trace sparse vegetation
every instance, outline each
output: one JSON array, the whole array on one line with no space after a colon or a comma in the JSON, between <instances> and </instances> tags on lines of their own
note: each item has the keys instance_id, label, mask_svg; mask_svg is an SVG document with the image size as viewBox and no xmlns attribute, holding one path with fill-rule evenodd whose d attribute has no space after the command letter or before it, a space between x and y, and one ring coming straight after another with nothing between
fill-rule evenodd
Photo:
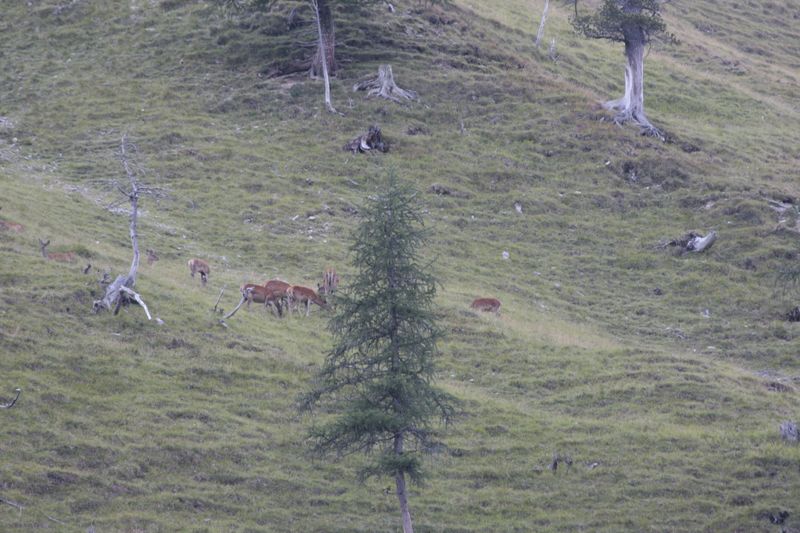
<instances>
[{"instance_id":1,"label":"sparse vegetation","mask_svg":"<svg viewBox=\"0 0 800 533\"><path fill-rule=\"evenodd\" d=\"M435 260L444 288L436 295L444 337L437 383L463 403L465 418L448 433L447 447L432 449L429 483L414 493L414 524L419 531L635 531L762 530L800 528L800 446L780 437L779 423L796 420L800 411L800 323L784 320L798 301L775 284L775 275L797 261L799 235L791 218L773 208L798 205L800 39L794 2L673 1L662 16L681 44L652 48L647 58L648 117L670 134L665 143L599 119L597 103L622 90L618 46L575 35L562 3L550 5L546 35L559 40L557 64L535 49L530 2L459 0L445 7L412 0L335 10L338 71L331 88L340 116L324 112L320 82L285 74L289 64L314 54L285 29L288 9L228 18L210 3L190 1L32 2L4 4L0 27L0 214L0 403L8 404L16 387L25 391L13 408L0 411L0 530L63 529L109 531L397 531L396 500L377 479L353 484L360 460L310 464L302 453L307 426L293 402L321 367L331 344L324 311L283 321L255 305L222 328L213 309L221 287L279 277L312 287L324 267L335 266L345 286L354 272L347 265L347 239L362 198L375 192L375 177L391 166L425 195L430 240L424 256ZM127 130L170 195L144 205L139 218L140 247L158 251L159 262L139 268L136 287L164 321L160 326L132 307L117 316L89 312L103 292L99 278L131 260L126 213L111 209L99 182L120 173L114 150ZM400 83L420 96L403 106L351 92L353 84L376 71L389 63ZM719 240L704 254L667 254L658 244L691 231L713 232ZM354 155L341 146L370 124L378 124L392 151ZM46 261L38 239L51 239L53 252L74 252L93 264ZM188 277L187 260L204 257L214 269L206 287ZM503 302L500 316L469 310L470 301L489 294ZM228 312L240 298L232 289L217 304ZM554 456L570 458L573 466L548 470Z\"/></svg>"}]
</instances>

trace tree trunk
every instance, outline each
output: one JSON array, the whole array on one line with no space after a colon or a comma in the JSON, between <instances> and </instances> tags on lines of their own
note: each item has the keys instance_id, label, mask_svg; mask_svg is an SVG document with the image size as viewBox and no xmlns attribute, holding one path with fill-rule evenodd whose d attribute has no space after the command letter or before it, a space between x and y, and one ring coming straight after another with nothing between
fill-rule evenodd
<instances>
[{"instance_id":1,"label":"tree trunk","mask_svg":"<svg viewBox=\"0 0 800 533\"><path fill-rule=\"evenodd\" d=\"M614 120L618 125L629 121L633 121L641 127L643 134L656 137L664 141L664 134L650 123L644 112L644 56L646 41L646 35L639 26L625 29L625 51L626 63L625 76L625 94L619 99L603 103L606 109L617 111Z\"/></svg>"},{"instance_id":2,"label":"tree trunk","mask_svg":"<svg viewBox=\"0 0 800 533\"><path fill-rule=\"evenodd\" d=\"M541 40L543 36L549 9L549 0L545 0L545 3L542 16L535 40L535 45L538 50Z\"/></svg>"},{"instance_id":3,"label":"tree trunk","mask_svg":"<svg viewBox=\"0 0 800 533\"><path fill-rule=\"evenodd\" d=\"M314 11L315 16L318 29L318 38L317 49L311 65L309 73L313 77L317 77L324 74L323 70L326 66L330 76L335 76L337 68L335 58L335 35L333 17L330 7L329 0L311 0L311 5Z\"/></svg>"},{"instance_id":4,"label":"tree trunk","mask_svg":"<svg viewBox=\"0 0 800 533\"><path fill-rule=\"evenodd\" d=\"M312 6L314 8L318 31L318 48L317 55L312 63L311 71L311 75L314 76L318 60L321 65L325 89L325 105L330 112L337 113L331 102L330 81L330 74L335 64L334 55L335 37L334 39L333 20L327 0L311 0Z\"/></svg>"},{"instance_id":5,"label":"tree trunk","mask_svg":"<svg viewBox=\"0 0 800 533\"><path fill-rule=\"evenodd\" d=\"M406 100L412 100L417 98L417 94L415 91L403 89L397 86L393 77L393 73L391 65L379 65L377 77L358 82L353 87L353 91L367 91L367 96L376 96L391 100L401 104Z\"/></svg>"},{"instance_id":6,"label":"tree trunk","mask_svg":"<svg viewBox=\"0 0 800 533\"><path fill-rule=\"evenodd\" d=\"M405 475L403 471L398 471L395 476L396 486L396 492L399 502L401 511L404 533L413 533L413 528L406 490ZM403 434L395 436L394 445L394 453L400 456L403 452Z\"/></svg>"}]
</instances>

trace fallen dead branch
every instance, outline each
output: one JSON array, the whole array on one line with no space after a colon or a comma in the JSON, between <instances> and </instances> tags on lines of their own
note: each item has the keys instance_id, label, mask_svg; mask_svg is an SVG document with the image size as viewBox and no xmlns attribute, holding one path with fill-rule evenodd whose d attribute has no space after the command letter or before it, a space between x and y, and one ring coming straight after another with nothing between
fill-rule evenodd
<instances>
[{"instance_id":1,"label":"fallen dead branch","mask_svg":"<svg viewBox=\"0 0 800 533\"><path fill-rule=\"evenodd\" d=\"M229 313L223 317L223 321L232 317L241 307L248 299L252 293L252 289L247 289L243 291L241 299L238 305Z\"/></svg>"},{"instance_id":2,"label":"fallen dead branch","mask_svg":"<svg viewBox=\"0 0 800 533\"><path fill-rule=\"evenodd\" d=\"M0 408L4 409L8 409L14 406L19 398L21 393L21 388L16 388L15 390L16 394L15 398L8 404L0 404Z\"/></svg>"}]
</instances>

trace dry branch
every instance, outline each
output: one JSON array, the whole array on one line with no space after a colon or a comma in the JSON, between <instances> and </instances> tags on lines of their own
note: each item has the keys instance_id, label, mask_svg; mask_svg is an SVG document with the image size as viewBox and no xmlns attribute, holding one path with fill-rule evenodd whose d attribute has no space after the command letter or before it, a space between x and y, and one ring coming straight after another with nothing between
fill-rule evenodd
<instances>
[{"instance_id":1,"label":"dry branch","mask_svg":"<svg viewBox=\"0 0 800 533\"><path fill-rule=\"evenodd\" d=\"M143 308L148 320L152 320L150 313L147 306L141 298L139 294L129 288L125 286L120 287L120 291L126 294L135 301Z\"/></svg>"},{"instance_id":2,"label":"dry branch","mask_svg":"<svg viewBox=\"0 0 800 533\"><path fill-rule=\"evenodd\" d=\"M407 100L413 100L417 98L417 94L415 91L402 89L395 84L391 65L380 65L377 77L366 80L356 83L353 87L353 91L367 91L367 95L380 97L394 101L398 103L402 103Z\"/></svg>"},{"instance_id":3,"label":"dry branch","mask_svg":"<svg viewBox=\"0 0 800 533\"><path fill-rule=\"evenodd\" d=\"M14 406L20 396L21 392L21 388L16 388L15 390L16 394L15 398L8 404L0 404L0 408L4 409L8 409Z\"/></svg>"},{"instance_id":4,"label":"dry branch","mask_svg":"<svg viewBox=\"0 0 800 533\"><path fill-rule=\"evenodd\" d=\"M223 285L223 287L221 289L217 299L214 306L213 311L216 312L217 312L217 308L223 294L226 287L226 285Z\"/></svg>"},{"instance_id":5,"label":"dry branch","mask_svg":"<svg viewBox=\"0 0 800 533\"><path fill-rule=\"evenodd\" d=\"M223 317L223 320L227 319L233 316L239 309L249 298L252 292L252 289L247 289L242 293L242 297L238 305L229 313Z\"/></svg>"},{"instance_id":6,"label":"dry branch","mask_svg":"<svg viewBox=\"0 0 800 533\"><path fill-rule=\"evenodd\" d=\"M24 506L20 504L4 498L0 497L0 503L3 503L13 507L21 511L25 508Z\"/></svg>"}]
</instances>

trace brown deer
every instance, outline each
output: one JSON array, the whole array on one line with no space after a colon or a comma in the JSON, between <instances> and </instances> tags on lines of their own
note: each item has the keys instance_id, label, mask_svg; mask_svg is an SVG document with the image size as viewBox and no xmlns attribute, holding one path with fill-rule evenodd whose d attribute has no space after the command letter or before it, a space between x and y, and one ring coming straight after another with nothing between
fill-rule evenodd
<instances>
[{"instance_id":1,"label":"brown deer","mask_svg":"<svg viewBox=\"0 0 800 533\"><path fill-rule=\"evenodd\" d=\"M4 220L0 220L0 230L13 231L11 232L20 233L24 231L24 226L21 224Z\"/></svg>"},{"instance_id":2,"label":"brown deer","mask_svg":"<svg viewBox=\"0 0 800 533\"><path fill-rule=\"evenodd\" d=\"M46 247L51 243L49 239L45 242L39 239L40 249L42 254L44 258L54 261L61 262L71 263L75 261L76 257L74 252L60 252L52 253L46 251Z\"/></svg>"},{"instance_id":3,"label":"brown deer","mask_svg":"<svg viewBox=\"0 0 800 533\"><path fill-rule=\"evenodd\" d=\"M285 298L285 291L282 291L255 284L245 284L240 288L243 298L246 298L248 310L251 302L262 303L267 307L273 307L273 312L277 312L277 316L282 316L282 303Z\"/></svg>"},{"instance_id":4,"label":"brown deer","mask_svg":"<svg viewBox=\"0 0 800 533\"><path fill-rule=\"evenodd\" d=\"M289 307L289 300L288 291L292 285L280 279L271 279L264 283L265 289L272 292L278 303L285 304L288 309ZM281 315L279 306L277 306L279 310L279 315Z\"/></svg>"},{"instance_id":5,"label":"brown deer","mask_svg":"<svg viewBox=\"0 0 800 533\"><path fill-rule=\"evenodd\" d=\"M501 302L495 298L478 298L473 301L471 305L472 309L478 310L486 312L494 312L495 314L499 314L499 310L501 306Z\"/></svg>"},{"instance_id":6,"label":"brown deer","mask_svg":"<svg viewBox=\"0 0 800 533\"><path fill-rule=\"evenodd\" d=\"M334 268L326 268L323 274L323 280L322 284L318 284L318 294L326 296L334 294L339 285L339 278Z\"/></svg>"},{"instance_id":7,"label":"brown deer","mask_svg":"<svg viewBox=\"0 0 800 533\"><path fill-rule=\"evenodd\" d=\"M146 252L147 258L147 262L149 266L152 266L155 262L159 260L159 257L154 250L151 249L147 249Z\"/></svg>"},{"instance_id":8,"label":"brown deer","mask_svg":"<svg viewBox=\"0 0 800 533\"><path fill-rule=\"evenodd\" d=\"M305 315L309 316L311 303L313 303L323 308L327 308L327 303L324 297L319 296L314 290L306 287L294 285L287 290L289 305L289 313L291 314L292 305L296 303L305 305L306 312Z\"/></svg>"},{"instance_id":9,"label":"brown deer","mask_svg":"<svg viewBox=\"0 0 800 533\"><path fill-rule=\"evenodd\" d=\"M205 286L207 282L210 273L210 269L209 264L205 261L197 258L193 258L188 261L188 266L190 270L192 279L196 275L194 274L198 273L200 274L201 280L202 285Z\"/></svg>"}]
</instances>

